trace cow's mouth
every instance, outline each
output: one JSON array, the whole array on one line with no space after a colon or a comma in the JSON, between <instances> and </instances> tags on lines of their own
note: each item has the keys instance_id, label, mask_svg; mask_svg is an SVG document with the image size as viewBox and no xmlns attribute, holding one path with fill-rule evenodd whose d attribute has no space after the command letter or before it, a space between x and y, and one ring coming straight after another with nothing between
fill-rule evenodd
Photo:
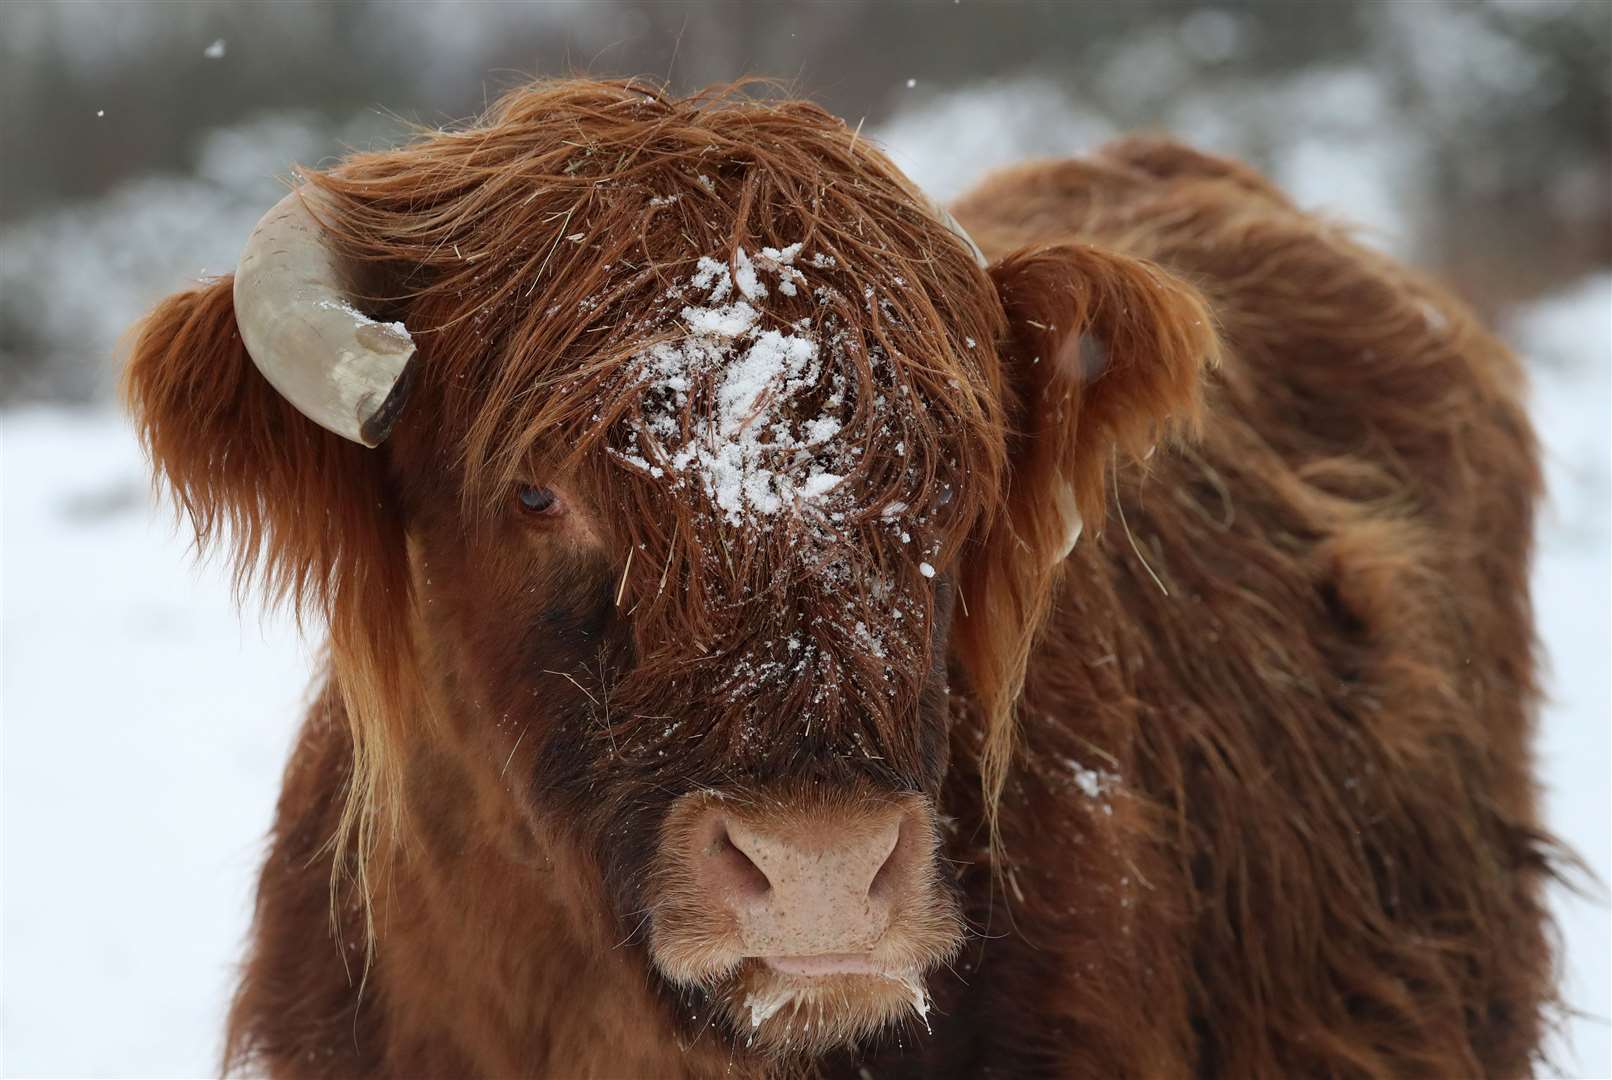
<instances>
[{"instance_id":1,"label":"cow's mouth","mask_svg":"<svg viewBox=\"0 0 1612 1080\"><path fill-rule=\"evenodd\" d=\"M834 954L765 956L760 958L764 965L781 974L802 977L823 977L842 974L869 975L888 975L888 970L877 962L871 954L857 953L832 953Z\"/></svg>"},{"instance_id":2,"label":"cow's mouth","mask_svg":"<svg viewBox=\"0 0 1612 1080\"><path fill-rule=\"evenodd\" d=\"M817 1054L850 1043L892 1025L915 1024L926 1028L930 1003L923 977L916 969L887 967L878 963L868 954L838 954L817 956L783 956L746 959L721 1001L732 1029L745 1043L767 1052Z\"/></svg>"}]
</instances>

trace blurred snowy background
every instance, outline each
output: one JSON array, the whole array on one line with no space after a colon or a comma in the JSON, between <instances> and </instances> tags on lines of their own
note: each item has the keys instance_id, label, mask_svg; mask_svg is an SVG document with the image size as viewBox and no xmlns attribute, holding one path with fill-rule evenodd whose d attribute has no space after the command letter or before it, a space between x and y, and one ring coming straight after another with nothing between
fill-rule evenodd
<instances>
[{"instance_id":1,"label":"blurred snowy background","mask_svg":"<svg viewBox=\"0 0 1612 1080\"><path fill-rule=\"evenodd\" d=\"M227 270L293 161L314 164L396 138L405 121L450 124L530 74L649 74L686 89L752 72L782 77L881 140L920 183L946 198L991 167L1030 156L1079 154L1120 130L1163 130L1258 163L1309 206L1360 225L1371 241L1444 276L1530 358L1551 486L1534 583L1551 679L1539 749L1551 826L1612 881L1612 745L1609 741L1612 458L1612 6L1603 0L1411 0L1371 3L1230 0L1214 6L1150 0L1115 3L678 3L171 3L7 1L0 5L0 501L3 505L3 819L0 1066L8 1076L190 1076L213 1072L221 1017L248 920L251 887L313 651L283 620L236 614L221 570L193 565L169 515L152 509L142 459L113 401L118 337L151 302L201 275ZM1612 1077L1612 933L1602 891L1556 893L1570 1018L1551 1049L1563 1076Z\"/></svg>"}]
</instances>

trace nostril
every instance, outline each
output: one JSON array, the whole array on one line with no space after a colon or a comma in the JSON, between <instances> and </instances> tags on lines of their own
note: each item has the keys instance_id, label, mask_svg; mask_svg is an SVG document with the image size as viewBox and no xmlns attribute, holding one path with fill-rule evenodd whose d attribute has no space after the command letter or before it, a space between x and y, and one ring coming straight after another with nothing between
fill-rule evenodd
<instances>
[{"instance_id":1,"label":"nostril","mask_svg":"<svg viewBox=\"0 0 1612 1080\"><path fill-rule=\"evenodd\" d=\"M719 819L714 822L710 841L705 848L708 871L716 883L731 899L754 900L764 897L771 891L772 884L766 875L745 852L735 844L724 821Z\"/></svg>"},{"instance_id":2,"label":"nostril","mask_svg":"<svg viewBox=\"0 0 1612 1080\"><path fill-rule=\"evenodd\" d=\"M900 889L902 881L906 876L911 862L912 832L913 827L908 817L904 815L890 837L888 853L869 884L868 891L869 899L889 902Z\"/></svg>"}]
</instances>

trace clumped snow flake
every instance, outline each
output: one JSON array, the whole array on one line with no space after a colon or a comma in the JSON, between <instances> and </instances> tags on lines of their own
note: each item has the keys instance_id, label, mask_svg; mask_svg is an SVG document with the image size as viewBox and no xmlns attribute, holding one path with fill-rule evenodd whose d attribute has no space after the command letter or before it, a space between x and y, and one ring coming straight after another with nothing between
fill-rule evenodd
<instances>
[{"instance_id":1,"label":"clumped snow flake","mask_svg":"<svg viewBox=\"0 0 1612 1080\"><path fill-rule=\"evenodd\" d=\"M785 986L772 987L763 994L752 993L747 996L745 1004L750 1013L751 1026L753 1030L791 1003L797 995L793 988Z\"/></svg>"},{"instance_id":2,"label":"clumped snow flake","mask_svg":"<svg viewBox=\"0 0 1612 1080\"><path fill-rule=\"evenodd\" d=\"M702 256L686 284L668 289L668 300L694 298L678 312L685 335L650 347L635 357L636 370L648 380L643 427L634 434L657 443L676 479L693 481L713 501L728 524L739 526L809 504L831 501L845 474L825 465L823 452L842 430L843 421L833 414L796 418L789 406L818 387L824 373L822 344L803 322L784 329L768 327L757 305L769 295L768 277L784 295L793 295L805 278L792 266L802 245L737 252L733 264ZM687 432L682 421L692 396L705 390L709 412ZM655 475L658 467L641 454L622 455L631 464ZM835 391L827 396L831 405L842 397Z\"/></svg>"},{"instance_id":3,"label":"clumped snow flake","mask_svg":"<svg viewBox=\"0 0 1612 1080\"><path fill-rule=\"evenodd\" d=\"M928 1014L931 1004L927 989L917 974L912 972L904 972L885 976L896 981L909 993L911 1007L925 1025L926 1029L931 1031L928 1019Z\"/></svg>"},{"instance_id":4,"label":"clumped snow flake","mask_svg":"<svg viewBox=\"0 0 1612 1080\"><path fill-rule=\"evenodd\" d=\"M336 310L351 318L358 323L383 327L407 339L412 340L404 324L400 321L384 323L358 310L346 301L326 297L316 301L316 306L329 310Z\"/></svg>"},{"instance_id":5,"label":"clumped snow flake","mask_svg":"<svg viewBox=\"0 0 1612 1080\"><path fill-rule=\"evenodd\" d=\"M1116 773L1098 769L1089 768L1077 761L1071 759L1067 763L1071 771L1074 784L1088 799L1099 800L1114 790L1121 783L1121 777ZM1105 801L1100 804L1103 813L1112 815L1112 806Z\"/></svg>"}]
</instances>

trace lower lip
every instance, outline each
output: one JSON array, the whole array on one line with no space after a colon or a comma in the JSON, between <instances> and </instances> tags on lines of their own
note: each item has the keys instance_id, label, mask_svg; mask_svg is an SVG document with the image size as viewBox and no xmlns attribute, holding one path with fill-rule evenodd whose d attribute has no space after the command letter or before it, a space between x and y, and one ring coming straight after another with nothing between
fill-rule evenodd
<instances>
[{"instance_id":1,"label":"lower lip","mask_svg":"<svg viewBox=\"0 0 1612 1080\"><path fill-rule=\"evenodd\" d=\"M760 958L768 966L781 973L795 976L814 977L849 974L889 976L889 972L865 954L823 954L803 956L769 956Z\"/></svg>"}]
</instances>

